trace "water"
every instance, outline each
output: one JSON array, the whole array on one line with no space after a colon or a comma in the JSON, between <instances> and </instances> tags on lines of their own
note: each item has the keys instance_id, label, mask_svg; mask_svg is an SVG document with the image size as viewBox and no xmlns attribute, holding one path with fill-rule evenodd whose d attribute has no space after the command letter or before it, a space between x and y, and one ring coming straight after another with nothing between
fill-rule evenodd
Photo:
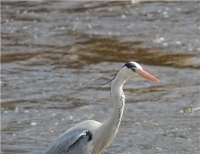
<instances>
[{"instance_id":1,"label":"water","mask_svg":"<svg viewBox=\"0 0 200 154\"><path fill-rule=\"evenodd\" d=\"M162 83L156 84L148 81L136 83L128 82L124 87L126 98L126 104L122 122L117 136L111 146L106 149L105 154L142 154L156 153L169 154L179 153L186 154L196 154L200 151L199 130L200 107L199 96L199 70L200 66L199 29L199 2L145 2L132 5L128 2L53 2L43 1L33 2L4 2L2 4L2 22L1 85L2 89L1 93L2 145L2 154L21 153L41 153L53 139L77 123L85 120L92 119L104 122L112 110L112 104L109 92L109 86L101 86L97 84L106 82L113 77L126 62L131 60L139 62L143 68L158 78Z\"/></svg>"}]
</instances>

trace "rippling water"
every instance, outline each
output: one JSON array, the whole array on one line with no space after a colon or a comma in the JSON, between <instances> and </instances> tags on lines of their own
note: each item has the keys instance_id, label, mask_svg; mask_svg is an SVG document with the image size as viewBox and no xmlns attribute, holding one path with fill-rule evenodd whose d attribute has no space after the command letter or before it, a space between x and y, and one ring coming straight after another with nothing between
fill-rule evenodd
<instances>
[{"instance_id":1,"label":"rippling water","mask_svg":"<svg viewBox=\"0 0 200 154\"><path fill-rule=\"evenodd\" d=\"M176 153L189 154L197 154L200 150L199 128L200 123L199 80L200 57L199 36L200 25L199 16L199 2L146 2L134 4L127 2L53 2L48 1L28 2L7 2L2 3L2 16L1 79L1 90L2 148L1 154L21 153L41 153L53 139L75 124L84 120L92 119L104 122L112 110L112 104L109 92L109 86L98 86L99 83L105 82L112 78L126 62L131 60L139 62L145 70L158 77L161 83L142 82L136 83L128 82L124 87L126 98L126 107L118 135L110 147L106 149L105 154L149 154L153 153L172 154Z\"/></svg>"}]
</instances>

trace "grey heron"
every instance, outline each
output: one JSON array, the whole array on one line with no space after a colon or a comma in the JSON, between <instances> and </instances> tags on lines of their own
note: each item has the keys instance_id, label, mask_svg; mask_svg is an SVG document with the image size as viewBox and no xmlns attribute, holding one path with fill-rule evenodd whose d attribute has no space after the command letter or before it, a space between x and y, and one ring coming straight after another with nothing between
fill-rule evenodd
<instances>
[{"instance_id":1,"label":"grey heron","mask_svg":"<svg viewBox=\"0 0 200 154\"><path fill-rule=\"evenodd\" d=\"M109 146L114 139L118 131L119 126L121 121L124 109L125 101L125 96L123 92L123 87L124 83L128 80L139 81L144 78L155 82L159 82L159 80L145 71L143 69L138 63L134 62L128 62L123 66L117 74L111 81L111 96L114 103L114 108L111 114L107 120L103 123L93 120L88 120L80 123L71 128L65 132L53 141L46 149L43 154L101 154L105 148Z\"/></svg>"}]
</instances>

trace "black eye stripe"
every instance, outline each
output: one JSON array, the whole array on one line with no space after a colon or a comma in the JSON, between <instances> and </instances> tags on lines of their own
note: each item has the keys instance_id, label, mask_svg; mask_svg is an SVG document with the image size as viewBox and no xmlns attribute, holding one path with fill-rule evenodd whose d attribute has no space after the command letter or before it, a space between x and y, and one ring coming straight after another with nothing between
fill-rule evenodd
<instances>
[{"instance_id":1,"label":"black eye stripe","mask_svg":"<svg viewBox=\"0 0 200 154\"><path fill-rule=\"evenodd\" d=\"M125 66L129 69L133 69L137 67L132 63L130 62L127 63L123 66Z\"/></svg>"}]
</instances>

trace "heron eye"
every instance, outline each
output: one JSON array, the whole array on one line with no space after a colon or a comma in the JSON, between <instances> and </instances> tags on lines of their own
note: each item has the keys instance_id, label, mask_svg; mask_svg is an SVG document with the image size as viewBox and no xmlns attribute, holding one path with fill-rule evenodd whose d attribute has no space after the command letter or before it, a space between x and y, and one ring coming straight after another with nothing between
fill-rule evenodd
<instances>
[{"instance_id":1,"label":"heron eye","mask_svg":"<svg viewBox=\"0 0 200 154\"><path fill-rule=\"evenodd\" d=\"M135 68L131 68L132 71L136 72L136 69Z\"/></svg>"}]
</instances>

